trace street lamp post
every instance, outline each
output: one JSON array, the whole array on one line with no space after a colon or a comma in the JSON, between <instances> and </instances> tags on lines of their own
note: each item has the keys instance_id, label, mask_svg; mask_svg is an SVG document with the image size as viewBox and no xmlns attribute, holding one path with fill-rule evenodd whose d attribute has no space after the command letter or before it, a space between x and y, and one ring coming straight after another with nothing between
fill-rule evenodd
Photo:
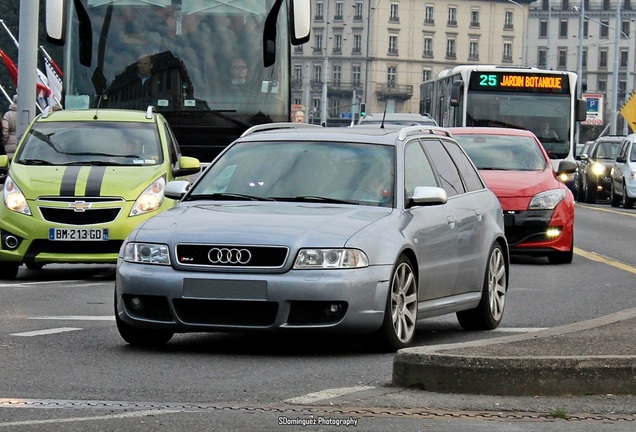
<instances>
[{"instance_id":1,"label":"street lamp post","mask_svg":"<svg viewBox=\"0 0 636 432\"><path fill-rule=\"evenodd\" d=\"M521 66L524 66L526 63L526 17L524 8L516 1L512 0L508 0L508 2L517 6L521 10L522 14L522 39L521 62Z\"/></svg>"},{"instance_id":2,"label":"street lamp post","mask_svg":"<svg viewBox=\"0 0 636 432\"><path fill-rule=\"evenodd\" d=\"M615 34L614 57L614 66L612 78L613 78L612 91L611 111L610 118L610 134L615 135L617 127L617 121L618 85L618 80L619 62L618 58L619 54L619 35L621 20L621 16L620 1L616 1L616 23Z\"/></svg>"}]
</instances>

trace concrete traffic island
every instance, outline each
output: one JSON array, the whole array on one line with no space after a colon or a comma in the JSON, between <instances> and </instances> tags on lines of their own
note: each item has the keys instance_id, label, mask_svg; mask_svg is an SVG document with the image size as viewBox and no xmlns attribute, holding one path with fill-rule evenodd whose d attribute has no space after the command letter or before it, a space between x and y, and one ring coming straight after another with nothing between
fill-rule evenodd
<instances>
[{"instance_id":1,"label":"concrete traffic island","mask_svg":"<svg viewBox=\"0 0 636 432\"><path fill-rule=\"evenodd\" d=\"M636 308L592 320L536 332L459 344L411 348L398 351L394 359L393 370L393 386L419 388L430 392L518 396L605 395L636 395Z\"/></svg>"}]
</instances>

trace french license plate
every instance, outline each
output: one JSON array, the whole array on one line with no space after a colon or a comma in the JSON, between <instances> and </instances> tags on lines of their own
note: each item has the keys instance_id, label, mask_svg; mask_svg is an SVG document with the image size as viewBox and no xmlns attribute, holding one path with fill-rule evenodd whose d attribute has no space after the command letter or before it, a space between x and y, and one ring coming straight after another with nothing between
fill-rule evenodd
<instances>
[{"instance_id":1,"label":"french license plate","mask_svg":"<svg viewBox=\"0 0 636 432\"><path fill-rule=\"evenodd\" d=\"M75 228L49 228L49 240L56 241L109 241L109 230L106 228L101 229Z\"/></svg>"}]
</instances>

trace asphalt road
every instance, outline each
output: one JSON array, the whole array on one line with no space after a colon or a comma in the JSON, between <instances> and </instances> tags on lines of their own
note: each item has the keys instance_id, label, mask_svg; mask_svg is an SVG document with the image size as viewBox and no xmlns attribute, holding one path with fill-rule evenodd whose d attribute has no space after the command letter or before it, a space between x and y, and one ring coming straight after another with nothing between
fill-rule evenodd
<instances>
[{"instance_id":1,"label":"asphalt road","mask_svg":"<svg viewBox=\"0 0 636 432\"><path fill-rule=\"evenodd\" d=\"M278 335L210 334L179 335L162 349L140 349L127 346L117 334L112 314L113 266L51 266L39 271L21 270L17 280L0 284L0 431L215 431L244 430L275 431L361 430L510 431L635 431L636 398L607 395L591 397L521 398L438 394L390 386L393 355L373 352L360 338ZM636 306L633 274L624 268L636 268L636 256L632 253L636 211L615 210L606 205L577 205L575 257L571 265L553 266L542 259L516 259L511 270L511 285L502 327L492 332L464 332L452 316L426 320L419 324L416 345L446 344L514 334L586 320Z\"/></svg>"}]
</instances>

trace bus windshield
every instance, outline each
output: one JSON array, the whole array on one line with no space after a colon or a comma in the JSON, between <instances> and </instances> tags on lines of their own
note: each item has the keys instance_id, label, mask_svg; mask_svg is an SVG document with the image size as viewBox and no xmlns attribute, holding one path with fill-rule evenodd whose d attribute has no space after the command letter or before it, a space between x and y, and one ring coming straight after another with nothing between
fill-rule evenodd
<instances>
[{"instance_id":1,"label":"bus windshield","mask_svg":"<svg viewBox=\"0 0 636 432\"><path fill-rule=\"evenodd\" d=\"M65 109L104 107L145 110L151 104L168 119L185 154L208 160L251 125L275 121L289 121L289 37L286 14L278 15L276 45L278 54L273 66L263 67L263 33L265 21L275 0L81 0L90 23L92 39L92 55L89 67L76 55L67 55L65 59ZM66 52L76 53L80 44L85 43L80 35L81 20L71 19Z\"/></svg>"},{"instance_id":2,"label":"bus windshield","mask_svg":"<svg viewBox=\"0 0 636 432\"><path fill-rule=\"evenodd\" d=\"M556 159L563 159L567 157L570 151L570 126L572 122L570 116L570 96L566 94L561 94L537 97L537 93L502 93L473 91L468 95L466 105L466 126L475 126L504 127L531 130L539 138L550 157Z\"/></svg>"}]
</instances>

